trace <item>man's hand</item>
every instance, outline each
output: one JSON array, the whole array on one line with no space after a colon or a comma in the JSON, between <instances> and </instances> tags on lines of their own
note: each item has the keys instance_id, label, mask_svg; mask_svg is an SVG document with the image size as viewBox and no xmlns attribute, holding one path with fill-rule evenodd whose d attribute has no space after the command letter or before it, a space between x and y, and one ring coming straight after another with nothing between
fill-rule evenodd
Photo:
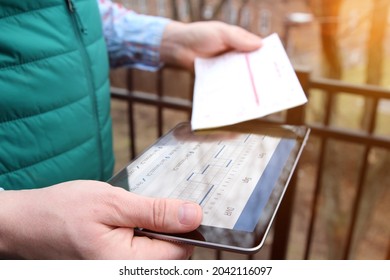
<instances>
[{"instance_id":1,"label":"man's hand","mask_svg":"<svg viewBox=\"0 0 390 280\"><path fill-rule=\"evenodd\" d=\"M191 255L193 247L138 236L134 236L134 227L141 227L156 231L169 232L185 232L195 230L199 225L202 218L202 211L199 205L189 202L167 199L148 198L140 196L98 181L72 181L46 188L34 190L12 191L5 191L0 193L0 255L6 255L19 258L36 259L186 259Z\"/></svg>"},{"instance_id":2,"label":"man's hand","mask_svg":"<svg viewBox=\"0 0 390 280\"><path fill-rule=\"evenodd\" d=\"M214 21L187 23L173 21L167 25L164 32L161 45L160 56L162 61L169 65L174 65L192 70L195 57L211 57L231 50L244 51L253 51L261 47L261 38L237 26L230 25L222 22Z\"/></svg>"}]
</instances>

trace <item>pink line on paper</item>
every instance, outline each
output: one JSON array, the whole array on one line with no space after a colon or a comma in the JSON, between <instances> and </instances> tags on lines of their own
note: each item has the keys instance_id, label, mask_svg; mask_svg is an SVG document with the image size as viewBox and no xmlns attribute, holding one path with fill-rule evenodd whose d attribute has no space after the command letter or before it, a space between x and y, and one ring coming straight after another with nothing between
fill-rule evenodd
<instances>
[{"instance_id":1,"label":"pink line on paper","mask_svg":"<svg viewBox=\"0 0 390 280\"><path fill-rule=\"evenodd\" d=\"M250 78L254 95L255 97L256 104L259 105L259 99L255 84L254 79L253 73L251 67L249 57L250 56L246 53L245 55L246 63Z\"/></svg>"}]
</instances>

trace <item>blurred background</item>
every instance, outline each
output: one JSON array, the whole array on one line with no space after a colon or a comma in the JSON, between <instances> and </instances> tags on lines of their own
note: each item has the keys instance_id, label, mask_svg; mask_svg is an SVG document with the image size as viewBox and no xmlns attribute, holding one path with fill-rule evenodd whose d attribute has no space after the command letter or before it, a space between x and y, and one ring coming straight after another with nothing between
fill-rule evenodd
<instances>
[{"instance_id":1,"label":"blurred background","mask_svg":"<svg viewBox=\"0 0 390 280\"><path fill-rule=\"evenodd\" d=\"M279 34L309 100L307 105L267 117L264 121L305 125L311 127L312 133L296 172L266 243L259 253L249 256L200 248L195 249L193 259L390 259L390 253L390 79L390 1L385 0L123 0L115 1L139 13L166 17L186 22L212 20L218 20L241 26L263 37L275 32ZM183 70L166 67L157 72L123 69L112 70L110 74L112 85L112 113L114 124L114 146L116 157L116 171L122 168L135 156L152 144L157 138L180 122L190 120L192 92L194 79L193 74Z\"/></svg>"}]
</instances>

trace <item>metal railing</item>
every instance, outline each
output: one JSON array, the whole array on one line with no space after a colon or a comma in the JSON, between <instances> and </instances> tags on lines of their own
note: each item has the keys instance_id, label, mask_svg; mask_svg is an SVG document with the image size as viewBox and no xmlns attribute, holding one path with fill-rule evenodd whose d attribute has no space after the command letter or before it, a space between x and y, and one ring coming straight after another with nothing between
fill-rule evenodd
<instances>
[{"instance_id":1,"label":"metal railing","mask_svg":"<svg viewBox=\"0 0 390 280\"><path fill-rule=\"evenodd\" d=\"M343 248L339 253L329 257L344 259L356 258L352 253L358 230L359 214L362 207L362 203L367 195L367 179L370 174L370 157L373 150L380 149L380 156L384 155L384 164L389 163L390 143L390 135L381 135L376 131L379 115L379 103L390 101L390 91L380 87L363 85L359 86L329 79L312 78L309 72L297 70L297 74L303 88L309 99L308 104L288 110L275 118L265 118L264 121L309 126L312 131L310 139L315 140L316 152L312 150L306 151L306 157L311 158L311 163L306 165L315 170L310 173L313 178L312 201L304 210L305 214L306 228L299 233L305 238L297 242L291 241L293 217L298 198L303 194L298 188L306 183L302 179L302 172L306 172L300 162L283 200L273 226L272 248L269 258L274 259L286 259L289 255L289 248L293 245L303 253L293 257L298 259L323 258L325 257L313 255L313 244L321 243L315 240L315 227L319 219L319 213L323 205L321 193L330 187L324 183L332 176L327 174L328 167L333 158L330 142L337 141L350 144L359 147L359 155L354 155L359 163L358 170L353 173L357 175L353 197L347 200L350 205L348 211L348 219L343 225L341 242L335 246ZM165 68L156 73L156 92L150 94L134 90L132 70L128 70L127 79L127 88L111 88L112 98L128 103L128 121L131 157L136 156L136 145L139 135L134 131L137 125L134 115L134 105L139 104L147 104L157 109L156 122L155 128L158 136L162 135L164 126L163 111L167 109L187 112L190 119L192 106L191 99L167 96L164 92L163 85L166 81L163 75ZM364 129L341 128L332 124L332 115L337 107L337 98L346 94L370 100L371 108L368 117L368 126ZM390 237L386 220L388 208L384 202L385 208L379 214L385 217L385 231L380 233L381 251L374 258L385 259L390 257ZM322 95L325 106L321 107L322 113L322 120L308 120L307 116L311 106L311 98L317 95ZM376 182L383 183L382 189L387 197L390 184L389 174L385 172ZM343 190L343 183L335 182L339 188ZM342 169L340 165L334 164L334 170ZM216 259L221 257L220 252L216 252ZM193 85L193 80L188 85L191 89Z\"/></svg>"}]
</instances>

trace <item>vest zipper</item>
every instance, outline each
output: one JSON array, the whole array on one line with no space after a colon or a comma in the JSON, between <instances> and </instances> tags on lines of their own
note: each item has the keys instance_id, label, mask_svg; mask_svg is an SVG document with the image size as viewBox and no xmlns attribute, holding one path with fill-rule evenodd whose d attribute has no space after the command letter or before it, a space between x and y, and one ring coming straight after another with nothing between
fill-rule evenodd
<instances>
[{"instance_id":1,"label":"vest zipper","mask_svg":"<svg viewBox=\"0 0 390 280\"><path fill-rule=\"evenodd\" d=\"M101 139L99 118L97 108L97 99L92 80L93 76L90 67L90 60L85 46L83 40L82 36L87 34L87 30L84 26L75 6L73 0L65 0L67 3L68 10L70 14L72 25L75 31L77 39L78 44L78 48L82 59L82 63L88 85L88 92L91 98L93 114L96 128L96 133L98 153L100 169L100 179L103 179L104 175L103 158L102 144Z\"/></svg>"},{"instance_id":2,"label":"vest zipper","mask_svg":"<svg viewBox=\"0 0 390 280\"><path fill-rule=\"evenodd\" d=\"M73 4L72 0L66 0L69 11L73 13L74 12L73 8Z\"/></svg>"},{"instance_id":3,"label":"vest zipper","mask_svg":"<svg viewBox=\"0 0 390 280\"><path fill-rule=\"evenodd\" d=\"M84 35L86 35L88 34L88 30L87 29L84 25L82 20L79 15L76 9L76 7L73 2L73 0L65 0L67 1L68 9L75 18L77 22L77 26L79 26L81 31Z\"/></svg>"}]
</instances>

